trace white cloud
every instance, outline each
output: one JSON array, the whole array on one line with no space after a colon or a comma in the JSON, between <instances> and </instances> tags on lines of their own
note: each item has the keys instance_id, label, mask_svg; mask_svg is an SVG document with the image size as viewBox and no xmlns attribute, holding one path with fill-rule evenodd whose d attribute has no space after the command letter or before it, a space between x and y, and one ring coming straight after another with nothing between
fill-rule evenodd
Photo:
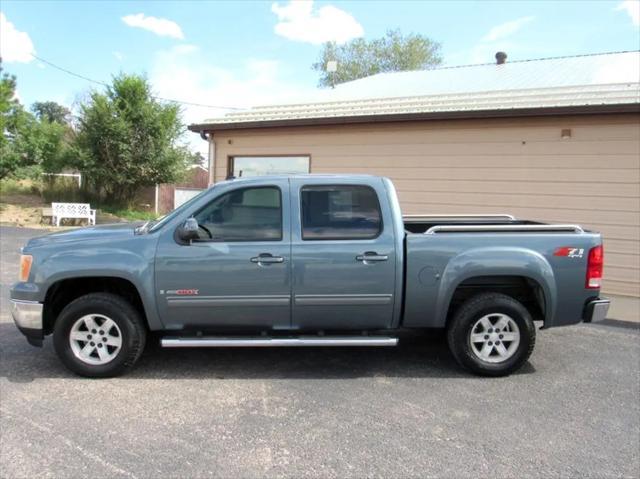
<instances>
[{"instance_id":1,"label":"white cloud","mask_svg":"<svg viewBox=\"0 0 640 479\"><path fill-rule=\"evenodd\" d=\"M275 33L291 40L314 44L320 44L331 41L342 44L350 40L364 35L364 29L350 13L330 5L324 6L318 9L313 9L313 0L291 0L288 4L282 6L277 3L272 3L271 11L276 14L278 21L274 28Z\"/></svg>"},{"instance_id":2,"label":"white cloud","mask_svg":"<svg viewBox=\"0 0 640 479\"><path fill-rule=\"evenodd\" d=\"M124 58L124 56L122 52L118 51L113 51L112 53L114 56L118 61L122 61Z\"/></svg>"},{"instance_id":3,"label":"white cloud","mask_svg":"<svg viewBox=\"0 0 640 479\"><path fill-rule=\"evenodd\" d=\"M170 20L151 16L147 16L142 13L133 14L122 17L122 21L129 26L140 28L150 31L160 36L166 36L178 39L184 39L184 35L180 26L176 23Z\"/></svg>"},{"instance_id":4,"label":"white cloud","mask_svg":"<svg viewBox=\"0 0 640 479\"><path fill-rule=\"evenodd\" d=\"M614 9L617 11L626 11L630 18L634 26L640 26L640 0L624 0Z\"/></svg>"},{"instance_id":5,"label":"white cloud","mask_svg":"<svg viewBox=\"0 0 640 479\"><path fill-rule=\"evenodd\" d=\"M526 16L500 24L492 28L482 40L486 42L490 42L505 38L515 33L519 30L526 24L534 20L535 16Z\"/></svg>"},{"instance_id":6,"label":"white cloud","mask_svg":"<svg viewBox=\"0 0 640 479\"><path fill-rule=\"evenodd\" d=\"M30 63L33 59L32 54L35 54L34 46L27 32L18 31L15 26L7 20L4 13L0 12L0 56L3 62Z\"/></svg>"},{"instance_id":7,"label":"white cloud","mask_svg":"<svg viewBox=\"0 0 640 479\"><path fill-rule=\"evenodd\" d=\"M158 52L155 56L149 75L155 94L161 97L199 104L248 108L252 106L299 100L316 91L314 86L305 87L296 82L293 74L289 75L281 63L276 60L266 59L248 59L238 68L232 71L215 65L206 54L194 45L183 44ZM183 105L183 121L188 124L201 122L209 118L219 117L231 110L209 108L203 106ZM194 133L188 132L184 138L193 149L207 156L207 143Z\"/></svg>"}]
</instances>

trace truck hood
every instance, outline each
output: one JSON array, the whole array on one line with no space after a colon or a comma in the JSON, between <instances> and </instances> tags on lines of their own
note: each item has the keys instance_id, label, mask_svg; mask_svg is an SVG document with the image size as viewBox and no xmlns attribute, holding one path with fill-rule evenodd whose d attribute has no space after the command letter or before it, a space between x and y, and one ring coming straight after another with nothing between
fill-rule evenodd
<instances>
[{"instance_id":1,"label":"truck hood","mask_svg":"<svg viewBox=\"0 0 640 479\"><path fill-rule=\"evenodd\" d=\"M122 239L133 236L137 227L143 224L143 222L136 222L134 223L123 223L95 226L82 228L66 231L53 233L34 238L27 242L26 248L29 248L56 244L77 242L80 243L92 240L111 241L115 239Z\"/></svg>"}]
</instances>

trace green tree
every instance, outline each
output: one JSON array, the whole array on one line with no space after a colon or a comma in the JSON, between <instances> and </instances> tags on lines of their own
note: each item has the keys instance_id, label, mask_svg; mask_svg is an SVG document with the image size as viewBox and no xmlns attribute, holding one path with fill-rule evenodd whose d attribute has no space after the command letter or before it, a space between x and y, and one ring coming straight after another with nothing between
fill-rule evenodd
<instances>
[{"instance_id":1,"label":"green tree","mask_svg":"<svg viewBox=\"0 0 640 479\"><path fill-rule=\"evenodd\" d=\"M323 49L317 62L313 64L312 68L320 73L319 86L327 87L384 72L388 72L427 69L441 64L440 44L423 35L415 34L404 35L397 29L388 31L384 37L368 41L361 38L355 39L343 45L339 45L334 42L325 43ZM337 61L337 72L328 72L326 67L329 61Z\"/></svg>"},{"instance_id":2,"label":"green tree","mask_svg":"<svg viewBox=\"0 0 640 479\"><path fill-rule=\"evenodd\" d=\"M16 88L16 80L15 76L4 73L0 62L0 179L15 175L20 169L31 164L34 159L22 152L22 146L25 142L24 133L28 131L31 122L33 118L29 113L24 111L15 94Z\"/></svg>"},{"instance_id":3,"label":"green tree","mask_svg":"<svg viewBox=\"0 0 640 479\"><path fill-rule=\"evenodd\" d=\"M146 186L174 181L182 175L189 160L189 153L186 148L178 145L178 140L184 129L180 117L179 107L173 104L162 104L154 99L148 81L142 76L121 74L113 79L112 84L103 92L93 92L88 102L81 105L76 140L77 166L84 173L87 185L105 201L112 204L129 204L139 189Z\"/></svg>"},{"instance_id":4,"label":"green tree","mask_svg":"<svg viewBox=\"0 0 640 479\"><path fill-rule=\"evenodd\" d=\"M68 108L53 101L46 101L42 102L36 102L31 106L31 110L39 120L45 120L49 122L54 122L62 124L68 124L70 121L71 113Z\"/></svg>"}]
</instances>

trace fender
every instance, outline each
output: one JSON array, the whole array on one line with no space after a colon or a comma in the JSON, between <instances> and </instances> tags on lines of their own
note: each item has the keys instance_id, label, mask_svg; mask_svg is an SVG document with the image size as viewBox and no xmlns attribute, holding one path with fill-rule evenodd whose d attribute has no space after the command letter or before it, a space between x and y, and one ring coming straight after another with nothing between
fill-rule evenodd
<instances>
[{"instance_id":1,"label":"fender","mask_svg":"<svg viewBox=\"0 0 640 479\"><path fill-rule=\"evenodd\" d=\"M40 285L40 296L39 301L44 301L47 292L52 285L62 280L89 277L105 277L125 279L134 285L140 296L150 330L163 329L154 300L154 265L153 256L154 248L150 248L146 253L149 258L135 253L123 247L113 247L97 246L91 249L91 254L87 255L86 250L65 250L53 254L40 262L36 271L35 282Z\"/></svg>"},{"instance_id":2,"label":"fender","mask_svg":"<svg viewBox=\"0 0 640 479\"><path fill-rule=\"evenodd\" d=\"M551 266L542 254L526 248L485 247L468 250L452 258L448 263L443 272L436 302L436 312L435 323L441 325L446 325L446 318L453 294L461 283L470 278L480 276L518 276L527 278L536 282L542 289L545 305L545 323L550 323L554 319L557 303L557 290L555 280Z\"/></svg>"}]
</instances>

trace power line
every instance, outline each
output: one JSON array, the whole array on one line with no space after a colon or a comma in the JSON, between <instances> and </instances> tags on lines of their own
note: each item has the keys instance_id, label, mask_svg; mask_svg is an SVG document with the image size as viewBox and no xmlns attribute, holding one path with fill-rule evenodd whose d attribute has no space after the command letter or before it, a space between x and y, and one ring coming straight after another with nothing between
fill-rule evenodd
<instances>
[{"instance_id":1,"label":"power line","mask_svg":"<svg viewBox=\"0 0 640 479\"><path fill-rule=\"evenodd\" d=\"M69 70L42 58L32 53L31 54L32 57L54 68L70 75L101 86L109 87L110 85L104 82L87 77ZM240 110L246 110L246 108L204 104L172 99L153 95L150 96L158 100L186 105L217 109Z\"/></svg>"}]
</instances>

